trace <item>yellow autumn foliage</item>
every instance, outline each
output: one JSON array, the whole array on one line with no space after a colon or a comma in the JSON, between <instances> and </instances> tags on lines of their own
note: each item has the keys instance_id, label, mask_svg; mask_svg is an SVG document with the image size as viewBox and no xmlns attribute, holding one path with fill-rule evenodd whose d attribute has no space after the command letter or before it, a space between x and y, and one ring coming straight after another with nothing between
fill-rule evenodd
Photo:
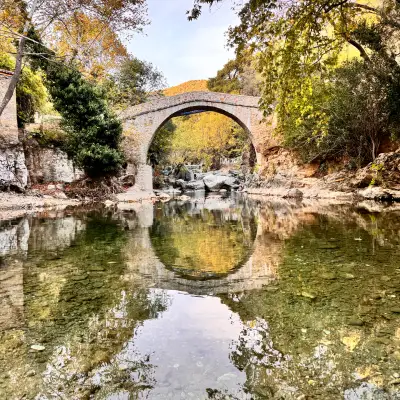
<instances>
[{"instance_id":1,"label":"yellow autumn foliage","mask_svg":"<svg viewBox=\"0 0 400 400\"><path fill-rule=\"evenodd\" d=\"M207 80L191 80L181 84L165 89L163 92L165 96L172 96L184 93L195 91L208 91L207 84Z\"/></svg>"},{"instance_id":2,"label":"yellow autumn foliage","mask_svg":"<svg viewBox=\"0 0 400 400\"><path fill-rule=\"evenodd\" d=\"M187 116L174 118L173 122L176 127L172 141L171 152L169 157L171 164L176 164L186 162L204 162L205 168L208 169L218 156L229 156L229 150L243 147L246 137L246 135L236 122L224 115L214 112L205 112ZM166 97L193 91L207 91L207 80L192 80L164 90Z\"/></svg>"},{"instance_id":3,"label":"yellow autumn foliage","mask_svg":"<svg viewBox=\"0 0 400 400\"><path fill-rule=\"evenodd\" d=\"M219 216L206 209L200 217L192 216L164 218L158 221L152 233L152 243L157 255L166 266L183 275L189 275L194 278L212 275L226 274L246 262L250 254L253 243L255 230L245 229L239 221L232 221L222 226L219 222Z\"/></svg>"}]
</instances>

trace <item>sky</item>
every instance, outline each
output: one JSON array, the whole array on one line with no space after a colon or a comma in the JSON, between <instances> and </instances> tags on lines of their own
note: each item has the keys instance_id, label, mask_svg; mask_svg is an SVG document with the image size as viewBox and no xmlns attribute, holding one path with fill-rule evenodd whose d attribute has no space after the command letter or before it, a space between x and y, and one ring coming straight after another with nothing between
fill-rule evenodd
<instances>
[{"instance_id":1,"label":"sky","mask_svg":"<svg viewBox=\"0 0 400 400\"><path fill-rule=\"evenodd\" d=\"M168 86L173 86L193 79L207 79L216 75L217 71L230 59L234 57L233 51L226 48L226 38L225 34L229 26L237 23L237 16L231 8L234 2L227 0L215 6L210 11L208 7L203 7L203 12L198 20L189 22L186 15L186 10L190 9L193 4L193 0L148 0L148 13L150 24L144 28L144 33L135 35L127 44L129 52L140 59L149 61L161 71L166 78Z\"/></svg>"}]
</instances>

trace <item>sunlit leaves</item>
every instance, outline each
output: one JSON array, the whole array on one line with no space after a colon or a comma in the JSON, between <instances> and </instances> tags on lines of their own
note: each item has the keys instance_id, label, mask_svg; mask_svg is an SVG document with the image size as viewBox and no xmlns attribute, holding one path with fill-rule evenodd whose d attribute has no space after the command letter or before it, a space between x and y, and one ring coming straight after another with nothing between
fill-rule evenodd
<instances>
[{"instance_id":1,"label":"sunlit leaves","mask_svg":"<svg viewBox=\"0 0 400 400\"><path fill-rule=\"evenodd\" d=\"M127 51L117 35L108 24L100 22L98 18L92 18L81 12L75 12L68 20L56 23L49 41L57 51L58 55L67 59L73 59L79 66L81 70L98 79L104 78L105 74L118 66L128 55Z\"/></svg>"},{"instance_id":2,"label":"sunlit leaves","mask_svg":"<svg viewBox=\"0 0 400 400\"><path fill-rule=\"evenodd\" d=\"M21 127L26 123L33 122L35 112L40 112L44 107L48 99L48 93L43 82L43 77L41 73L32 71L29 67L24 67L16 90L18 123ZM0 52L0 69L13 70L15 66L15 61L12 57L5 53Z\"/></svg>"}]
</instances>

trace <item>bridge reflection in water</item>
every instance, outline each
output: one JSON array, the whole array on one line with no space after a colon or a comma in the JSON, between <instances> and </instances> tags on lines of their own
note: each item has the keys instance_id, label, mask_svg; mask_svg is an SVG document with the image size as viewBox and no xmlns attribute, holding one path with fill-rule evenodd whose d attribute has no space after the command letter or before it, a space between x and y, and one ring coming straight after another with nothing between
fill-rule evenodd
<instances>
[{"instance_id":1,"label":"bridge reflection in water","mask_svg":"<svg viewBox=\"0 0 400 400\"><path fill-rule=\"evenodd\" d=\"M126 262L123 279L146 288L153 287L184 291L192 294L203 295L239 292L262 287L276 278L276 268L279 263L281 248L281 240L270 240L266 249L261 227L257 220L255 210L248 206L238 208L232 200L217 198L209 198L192 203L173 202L162 209L150 203L122 203L112 218L120 221L129 231L128 239L122 250ZM2 267L0 271L0 331L24 325L24 272L24 265L29 264L36 254L41 258L43 252L58 253L74 244L79 234L86 229L85 214L66 215L60 211L45 213L46 220L30 217L25 217L10 221L4 221L0 229L0 255L2 259ZM162 262L164 255L159 251L172 237L166 235L158 249L154 247L155 240L153 223L157 224L157 213L163 213L162 221L168 215L176 215L184 209L186 221L192 219L194 224L203 228L192 234L191 239L202 234L205 239L213 233L208 228L222 218L224 222L214 230L218 234L227 226L229 228L220 236L216 235L213 248L206 246L200 250L204 252L203 261L215 256L212 252L220 252L217 263L224 271L198 271L188 272ZM242 237L237 233L233 241L228 237L232 234L228 225L223 224L227 221L231 221L232 225L241 231ZM238 252L232 252L227 259L226 254L231 251L230 245L237 247ZM204 222L201 217L207 213L211 219ZM217 240L225 240L225 247L221 248ZM196 250L189 242L189 249ZM176 224L179 217L170 223ZM187 229L181 235L188 235ZM247 243L241 243L241 239L245 239ZM28 251L31 255L26 259Z\"/></svg>"},{"instance_id":2,"label":"bridge reflection in water","mask_svg":"<svg viewBox=\"0 0 400 400\"><path fill-rule=\"evenodd\" d=\"M276 278L276 269L279 259L281 242L270 243L268 250L259 248L264 244L261 237L262 230L256 219L255 212L248 207L237 208L231 200L213 197L194 203L172 202L158 209L142 204L121 204L121 209L125 211L134 209L136 214L132 222L135 226L124 251L127 258L127 272L130 280L143 283L147 287L155 287L183 291L197 295L206 295L239 292L262 287ZM221 218L221 225L213 229Z\"/></svg>"}]
</instances>

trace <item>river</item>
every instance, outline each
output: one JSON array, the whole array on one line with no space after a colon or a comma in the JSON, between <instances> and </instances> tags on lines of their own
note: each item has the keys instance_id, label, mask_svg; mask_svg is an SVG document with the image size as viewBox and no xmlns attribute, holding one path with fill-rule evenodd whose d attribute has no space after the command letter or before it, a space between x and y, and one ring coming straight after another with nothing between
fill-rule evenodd
<instances>
[{"instance_id":1,"label":"river","mask_svg":"<svg viewBox=\"0 0 400 400\"><path fill-rule=\"evenodd\" d=\"M0 399L108 399L112 400L143 399L400 399L400 211L372 212L361 206L345 206L300 202L266 202L237 197L210 196L186 202L127 204L112 209L51 211L0 223Z\"/></svg>"}]
</instances>

